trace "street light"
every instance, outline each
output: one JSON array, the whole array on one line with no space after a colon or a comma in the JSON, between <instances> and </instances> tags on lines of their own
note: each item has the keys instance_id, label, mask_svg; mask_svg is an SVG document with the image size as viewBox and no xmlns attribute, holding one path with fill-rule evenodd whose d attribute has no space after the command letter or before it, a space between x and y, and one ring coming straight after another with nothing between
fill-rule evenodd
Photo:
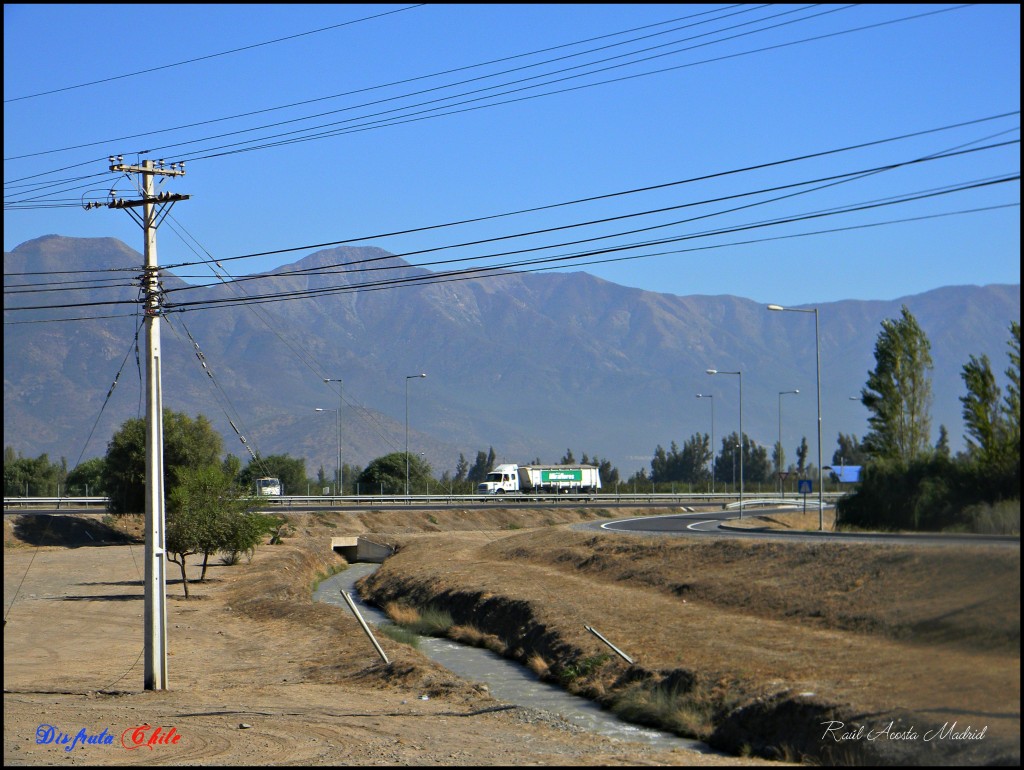
<instances>
[{"instance_id":1,"label":"street light","mask_svg":"<svg viewBox=\"0 0 1024 770\"><path fill-rule=\"evenodd\" d=\"M711 450L712 454L711 461L711 479L712 483L711 488L711 493L714 494L715 470L715 458L714 425L714 406L713 395L707 394L696 394L696 398L700 399L704 398L711 399Z\"/></svg>"},{"instance_id":2,"label":"street light","mask_svg":"<svg viewBox=\"0 0 1024 770\"><path fill-rule=\"evenodd\" d=\"M408 385L410 379L423 378L427 376L424 372L419 374L406 376L405 381L405 414L406 418L405 423L405 444L406 466L406 488L405 492L407 497L409 496L409 423L408 414L409 416L408 400Z\"/></svg>"},{"instance_id":3,"label":"street light","mask_svg":"<svg viewBox=\"0 0 1024 770\"><path fill-rule=\"evenodd\" d=\"M323 378L325 383L337 382L339 386L338 432L338 454L337 458L338 476L338 484L339 494L343 495L344 486L343 481L343 466L341 460L341 418L343 407L343 380L335 378Z\"/></svg>"},{"instance_id":4,"label":"street light","mask_svg":"<svg viewBox=\"0 0 1024 770\"><path fill-rule=\"evenodd\" d=\"M338 478L340 481L340 467L341 469L340 460L340 410L333 409L315 408L314 411L323 412L335 412L337 416L338 436L338 449L337 456L339 473ZM340 490L338 485L336 485L336 496L340 494Z\"/></svg>"},{"instance_id":5,"label":"street light","mask_svg":"<svg viewBox=\"0 0 1024 770\"><path fill-rule=\"evenodd\" d=\"M794 390L779 392L779 433L777 449L778 454L777 459L777 473L779 480L780 492L780 496L784 495L784 491L782 483L782 438L782 405L781 407L782 396L788 394L799 394L799 389Z\"/></svg>"},{"instance_id":6,"label":"street light","mask_svg":"<svg viewBox=\"0 0 1024 770\"><path fill-rule=\"evenodd\" d=\"M740 443L740 497L739 504L741 521L743 516L744 497L743 448L744 438L742 420L742 371L720 371L716 369L709 369L705 371L710 375L725 374L734 374L738 376L739 382L739 425L740 435L739 439Z\"/></svg>"},{"instance_id":7,"label":"street light","mask_svg":"<svg viewBox=\"0 0 1024 770\"><path fill-rule=\"evenodd\" d=\"M816 372L817 400L817 422L819 494L819 531L823 530L823 512L824 508L823 495L822 443L821 438L822 429L821 408L820 348L819 337L818 308L790 308L770 303L767 308L772 311L780 311L813 313L815 322Z\"/></svg>"}]
</instances>

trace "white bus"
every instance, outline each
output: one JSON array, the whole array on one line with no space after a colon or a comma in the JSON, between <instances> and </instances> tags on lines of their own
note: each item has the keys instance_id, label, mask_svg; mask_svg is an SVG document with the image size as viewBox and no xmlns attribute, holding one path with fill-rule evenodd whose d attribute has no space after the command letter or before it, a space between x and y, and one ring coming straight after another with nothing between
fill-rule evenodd
<instances>
[{"instance_id":1,"label":"white bus","mask_svg":"<svg viewBox=\"0 0 1024 770\"><path fill-rule=\"evenodd\" d=\"M256 479L256 494L259 496L282 496L282 487L279 478L264 477Z\"/></svg>"}]
</instances>

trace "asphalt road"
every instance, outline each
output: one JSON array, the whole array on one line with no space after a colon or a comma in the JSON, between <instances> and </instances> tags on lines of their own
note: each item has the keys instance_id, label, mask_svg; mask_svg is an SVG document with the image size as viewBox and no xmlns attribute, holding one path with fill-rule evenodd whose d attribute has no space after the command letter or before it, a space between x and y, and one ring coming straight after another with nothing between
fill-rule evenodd
<instances>
[{"instance_id":1,"label":"asphalt road","mask_svg":"<svg viewBox=\"0 0 1024 770\"><path fill-rule=\"evenodd\" d=\"M1020 536L957 534L911 534L789 531L764 528L740 528L732 525L740 518L738 511L706 511L691 513L681 513L623 519L601 523L591 522L577 526L588 529L614 532L653 535L706 536L771 539L810 542L845 542L938 545L961 544L1002 544L1019 547ZM793 510L789 508L758 508L755 515L783 516Z\"/></svg>"},{"instance_id":2,"label":"asphalt road","mask_svg":"<svg viewBox=\"0 0 1024 770\"><path fill-rule=\"evenodd\" d=\"M786 541L912 544L928 545L973 544L1020 546L1020 536L957 534L913 534L794 531L763 528L740 528L733 525L740 518L738 510L713 510L701 512L685 512L618 519L610 521L581 523L573 526L581 529L641 535L753 538L782 540ZM94 508L63 508L5 509L4 515L67 515L103 512ZM381 509L381 505L345 505L338 508L319 506L298 506L287 509L288 514L329 510L359 511ZM746 516L759 515L783 516L793 512L793 508L763 508L747 509ZM451 508L451 504L414 504L402 507L408 510L437 510ZM531 503L528 507L585 507L585 503ZM463 506L473 508L495 508L493 501L482 504ZM663 504L649 504L653 508L665 509ZM633 503L628 506L634 508L647 507ZM605 504L608 509L617 506Z\"/></svg>"}]
</instances>

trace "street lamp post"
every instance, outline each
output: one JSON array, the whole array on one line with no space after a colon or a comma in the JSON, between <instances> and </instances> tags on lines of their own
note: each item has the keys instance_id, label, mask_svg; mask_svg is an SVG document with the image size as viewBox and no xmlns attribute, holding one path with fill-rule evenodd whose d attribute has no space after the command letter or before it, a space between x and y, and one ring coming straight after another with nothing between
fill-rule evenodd
<instances>
[{"instance_id":1,"label":"street lamp post","mask_svg":"<svg viewBox=\"0 0 1024 770\"><path fill-rule=\"evenodd\" d=\"M742 371L722 371L715 369L707 369L707 373L711 375L724 374L734 374L738 376L739 382L739 425L740 435L739 439L740 443L740 497L739 501L740 515L742 521L744 505L744 474L743 469L744 439L742 418L743 414L742 383Z\"/></svg>"},{"instance_id":2,"label":"street lamp post","mask_svg":"<svg viewBox=\"0 0 1024 770\"><path fill-rule=\"evenodd\" d=\"M782 481L782 463L783 459L782 440L782 396L788 394L799 394L799 389L779 392L778 396L779 406L779 425L777 450L778 454L777 459L777 475L779 479L779 483L780 497L784 495L784 491Z\"/></svg>"},{"instance_id":3,"label":"street lamp post","mask_svg":"<svg viewBox=\"0 0 1024 770\"><path fill-rule=\"evenodd\" d=\"M341 455L340 446L340 410L319 408L315 408L314 410L320 412L336 412L337 417L336 418L338 429L338 442L337 457L339 473L337 478L340 482L340 453ZM335 487L336 496L340 496L340 489L337 483Z\"/></svg>"},{"instance_id":4,"label":"street lamp post","mask_svg":"<svg viewBox=\"0 0 1024 770\"><path fill-rule=\"evenodd\" d=\"M339 405L337 419L338 452L337 457L339 495L343 495L344 486L343 481L343 467L341 459L341 421L343 405L343 383L342 379L334 378L323 378L325 383L337 382L339 386Z\"/></svg>"},{"instance_id":5,"label":"street lamp post","mask_svg":"<svg viewBox=\"0 0 1024 770\"><path fill-rule=\"evenodd\" d=\"M711 493L714 494L715 474L715 453L714 430L714 404L713 395L707 394L696 394L696 398L700 399L704 398L711 399L711 450L712 454L711 461Z\"/></svg>"},{"instance_id":6,"label":"street lamp post","mask_svg":"<svg viewBox=\"0 0 1024 770\"><path fill-rule=\"evenodd\" d=\"M409 422L408 391L409 380L414 379L427 377L424 372L419 374L406 376L405 381L405 424L405 445L406 467L406 486L405 493L408 498L410 492L409 485Z\"/></svg>"},{"instance_id":7,"label":"street lamp post","mask_svg":"<svg viewBox=\"0 0 1024 770\"><path fill-rule=\"evenodd\" d=\"M820 350L818 312L818 308L791 308L769 303L767 308L772 311L781 311L813 313L815 324L816 372L817 402L817 430L818 452L818 465L819 531L823 530L823 512L824 508L823 495L822 442L821 438L822 428L821 405Z\"/></svg>"}]
</instances>

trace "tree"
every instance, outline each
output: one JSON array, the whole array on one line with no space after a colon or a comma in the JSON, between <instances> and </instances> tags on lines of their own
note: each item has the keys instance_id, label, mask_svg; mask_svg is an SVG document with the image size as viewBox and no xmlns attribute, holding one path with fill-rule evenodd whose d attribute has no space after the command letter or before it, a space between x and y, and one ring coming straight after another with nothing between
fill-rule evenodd
<instances>
[{"instance_id":1,"label":"tree","mask_svg":"<svg viewBox=\"0 0 1024 770\"><path fill-rule=\"evenodd\" d=\"M102 475L102 483L107 493L111 511L117 513L137 513L145 511L146 435L145 419L133 418L125 421L108 444ZM195 468L218 464L224 441L204 416L198 415L194 420L187 415L164 409L163 415L164 433L163 457L165 494L169 497L176 483L176 473L179 468Z\"/></svg>"},{"instance_id":2,"label":"tree","mask_svg":"<svg viewBox=\"0 0 1024 770\"><path fill-rule=\"evenodd\" d=\"M239 475L239 482L248 493L253 493L255 489L255 479L263 477L279 478L282 486L282 494L287 495L304 494L307 488L307 478L304 458L294 458L287 454L267 455L258 460L251 460L247 466Z\"/></svg>"},{"instance_id":3,"label":"tree","mask_svg":"<svg viewBox=\"0 0 1024 770\"><path fill-rule=\"evenodd\" d=\"M962 366L961 377L965 384L967 393L959 399L962 404L962 415L966 431L966 439L968 454L985 464L992 464L1001 455L1005 442L1002 423L1001 394L987 355L983 355L979 358L971 355L968 363Z\"/></svg>"},{"instance_id":4,"label":"tree","mask_svg":"<svg viewBox=\"0 0 1024 770\"><path fill-rule=\"evenodd\" d=\"M7 446L4 452L4 496L58 496L58 485L63 483L66 477L66 463L62 460L61 464L51 463L46 453L36 458L26 458L15 452L14 447Z\"/></svg>"},{"instance_id":5,"label":"tree","mask_svg":"<svg viewBox=\"0 0 1024 770\"><path fill-rule=\"evenodd\" d=\"M463 453L460 453L455 469L455 474L453 480L456 483L461 483L466 480L469 467L469 465Z\"/></svg>"},{"instance_id":6,"label":"tree","mask_svg":"<svg viewBox=\"0 0 1024 770\"><path fill-rule=\"evenodd\" d=\"M743 474L745 482L764 483L771 481L772 467L769 460L767 448L759 445L745 436L744 449L744 467Z\"/></svg>"},{"instance_id":7,"label":"tree","mask_svg":"<svg viewBox=\"0 0 1024 770\"><path fill-rule=\"evenodd\" d=\"M1020 447L1020 337L1021 331L1019 322L1011 322L1010 329L1011 337L1008 343L1009 349L1010 365L1005 371L1009 381L1003 407L1003 415L1007 431L1006 440L1009 446L1009 451L1017 460L1019 469Z\"/></svg>"},{"instance_id":8,"label":"tree","mask_svg":"<svg viewBox=\"0 0 1024 770\"><path fill-rule=\"evenodd\" d=\"M796 451L797 459L797 469L800 478L806 478L805 473L807 469L807 460L809 453L809 447L805 436L801 438L801 443Z\"/></svg>"},{"instance_id":9,"label":"tree","mask_svg":"<svg viewBox=\"0 0 1024 770\"><path fill-rule=\"evenodd\" d=\"M406 454L402 452L395 452L371 461L357 478L360 487L376 492L381 489L385 494L400 494L404 492L406 479ZM409 476L410 490L426 487L431 480L431 468L419 455L409 454Z\"/></svg>"},{"instance_id":10,"label":"tree","mask_svg":"<svg viewBox=\"0 0 1024 770\"><path fill-rule=\"evenodd\" d=\"M474 485L483 482L486 478L487 474L493 469L496 459L492 446L486 454L482 450L477 453L475 461L472 467L468 470L466 479Z\"/></svg>"},{"instance_id":11,"label":"tree","mask_svg":"<svg viewBox=\"0 0 1024 770\"><path fill-rule=\"evenodd\" d=\"M564 465L572 465L577 464L573 454L571 448L568 448L565 454L559 462L559 464Z\"/></svg>"},{"instance_id":12,"label":"tree","mask_svg":"<svg viewBox=\"0 0 1024 770\"><path fill-rule=\"evenodd\" d=\"M104 458L95 457L81 463L67 475L67 485L69 494L74 491L80 494L92 496L100 496L104 494L102 483L102 478L105 462Z\"/></svg>"},{"instance_id":13,"label":"tree","mask_svg":"<svg viewBox=\"0 0 1024 770\"><path fill-rule=\"evenodd\" d=\"M219 550L224 539L221 511L232 483L218 466L210 464L201 467L181 467L176 470L177 483L168 495L165 534L167 559L179 565L181 573L185 597L189 597L188 581L186 571L186 560L189 555L204 553L203 570L200 580L204 579L209 555Z\"/></svg>"},{"instance_id":14,"label":"tree","mask_svg":"<svg viewBox=\"0 0 1024 770\"><path fill-rule=\"evenodd\" d=\"M611 461L607 460L599 460L596 456L593 462L598 466L601 479L603 485L613 485L618 483L620 477L618 469L612 465Z\"/></svg>"},{"instance_id":15,"label":"tree","mask_svg":"<svg viewBox=\"0 0 1024 770\"><path fill-rule=\"evenodd\" d=\"M833 454L831 462L834 464L858 466L865 464L867 458L862 445L855 434L847 435L840 432L837 440L838 448Z\"/></svg>"},{"instance_id":16,"label":"tree","mask_svg":"<svg viewBox=\"0 0 1024 770\"><path fill-rule=\"evenodd\" d=\"M773 466L780 473L785 470L785 454L782 444L777 440L773 445L772 457L771 458ZM781 486L781 476L779 482Z\"/></svg>"},{"instance_id":17,"label":"tree","mask_svg":"<svg viewBox=\"0 0 1024 770\"><path fill-rule=\"evenodd\" d=\"M176 470L177 482L168 499L165 539L168 560L179 565L186 599L189 595L186 567L187 555L203 553L201 581L205 580L210 555L222 551L227 552L229 565L235 563L239 553L251 553L265 536L280 528L281 519L254 511L259 501L244 488L238 486L235 476L220 463L197 467L182 466Z\"/></svg>"},{"instance_id":18,"label":"tree","mask_svg":"<svg viewBox=\"0 0 1024 770\"><path fill-rule=\"evenodd\" d=\"M931 392L930 371L933 367L930 351L930 343L914 317L905 305L901 308L901 319L884 319L875 347L876 368L868 374L866 386L861 392L861 401L871 413L868 420L871 429L864 439L865 448L872 457L899 459L906 462L929 452Z\"/></svg>"},{"instance_id":19,"label":"tree","mask_svg":"<svg viewBox=\"0 0 1024 770\"><path fill-rule=\"evenodd\" d=\"M222 462L221 467L223 472L232 482L236 486L240 485L241 463L241 459L233 454L229 453Z\"/></svg>"}]
</instances>

